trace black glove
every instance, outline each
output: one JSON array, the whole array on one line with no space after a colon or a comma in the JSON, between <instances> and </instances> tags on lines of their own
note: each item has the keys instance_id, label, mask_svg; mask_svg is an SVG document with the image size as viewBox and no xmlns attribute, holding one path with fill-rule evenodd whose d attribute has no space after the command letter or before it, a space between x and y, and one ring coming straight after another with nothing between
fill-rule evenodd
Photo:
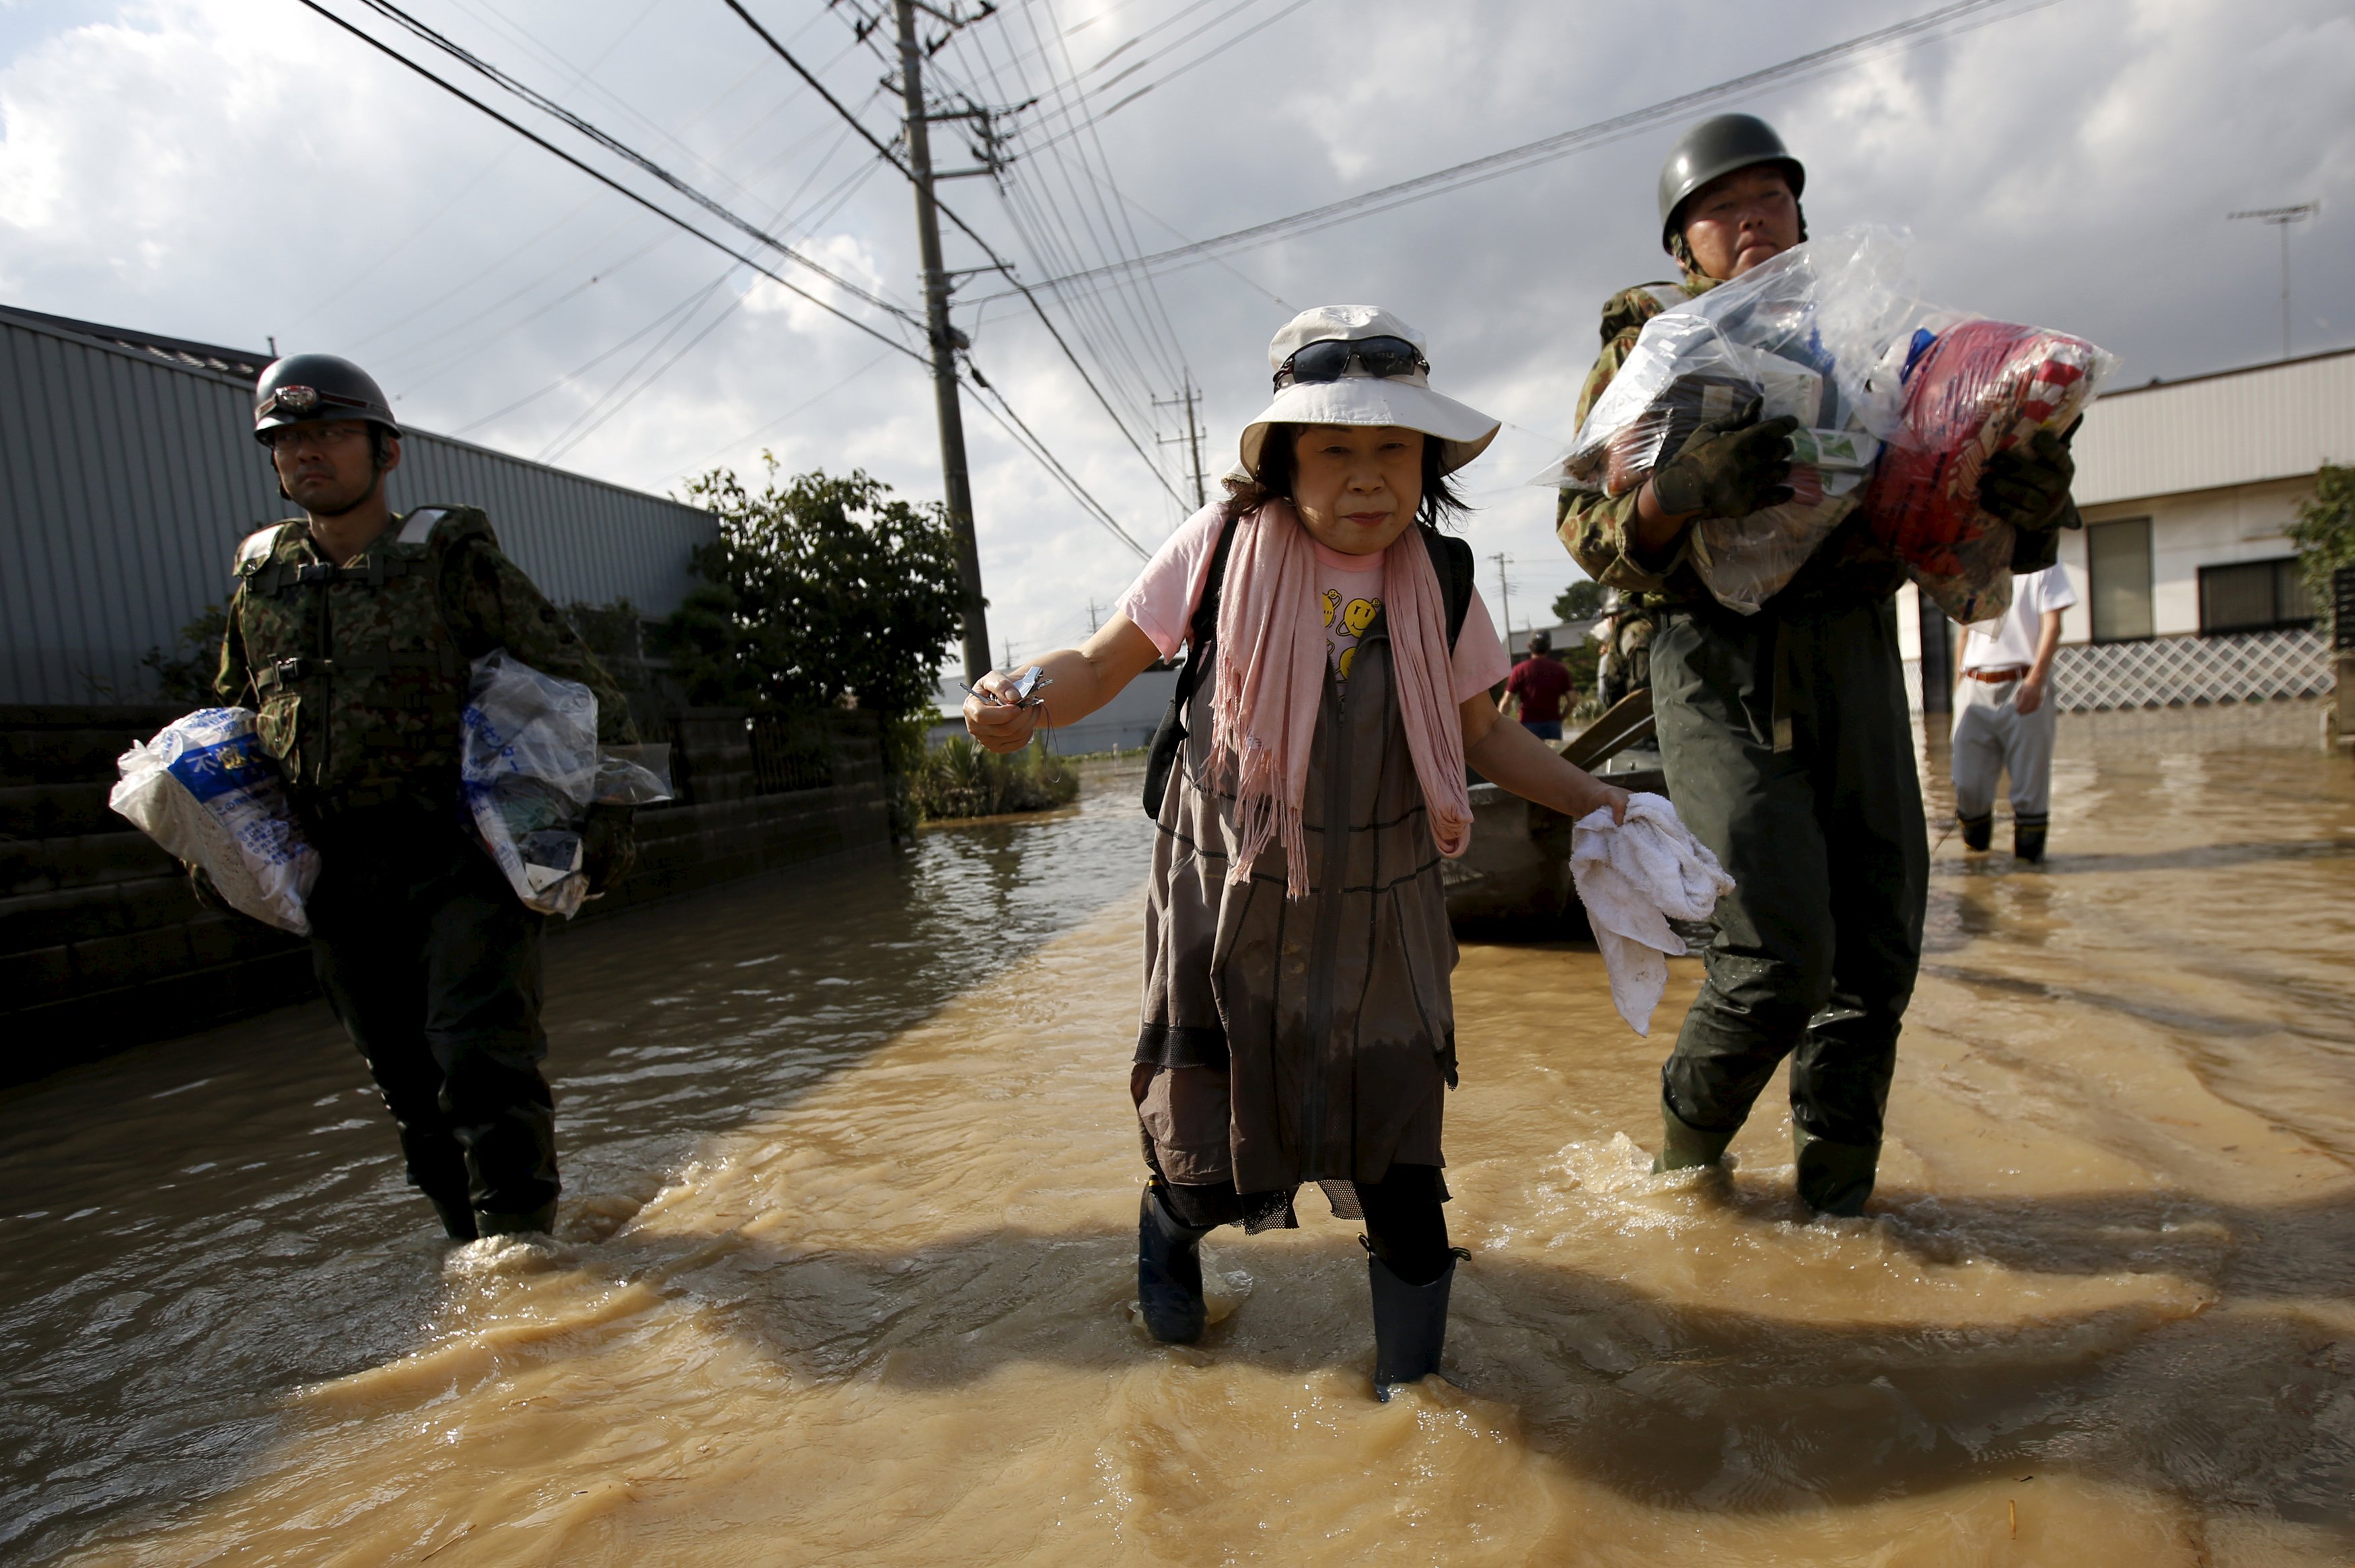
<instances>
[{"instance_id":1,"label":"black glove","mask_svg":"<svg viewBox=\"0 0 2355 1568\"><path fill-rule=\"evenodd\" d=\"M593 804L581 829L583 870L588 878L588 891L591 897L610 891L626 877L636 858L633 806Z\"/></svg>"},{"instance_id":2,"label":"black glove","mask_svg":"<svg viewBox=\"0 0 2355 1568\"><path fill-rule=\"evenodd\" d=\"M1787 483L1793 457L1790 437L1798 421L1787 416L1759 422L1762 398L1754 398L1736 414L1701 424L1671 461L1656 470L1651 479L1655 498L1662 511L1672 515L1740 517L1791 500L1794 493Z\"/></svg>"},{"instance_id":3,"label":"black glove","mask_svg":"<svg viewBox=\"0 0 2355 1568\"><path fill-rule=\"evenodd\" d=\"M226 914L240 913L225 898L205 867L200 864L189 863L186 868L191 893L199 906L214 913Z\"/></svg>"},{"instance_id":4,"label":"black glove","mask_svg":"<svg viewBox=\"0 0 2355 1568\"><path fill-rule=\"evenodd\" d=\"M2070 496L2075 468L2068 447L2077 427L2073 423L2063 435L2040 429L2028 443L1996 453L1985 466L1978 491L1981 509L2019 529L2044 531L2061 526L2071 514Z\"/></svg>"}]
</instances>

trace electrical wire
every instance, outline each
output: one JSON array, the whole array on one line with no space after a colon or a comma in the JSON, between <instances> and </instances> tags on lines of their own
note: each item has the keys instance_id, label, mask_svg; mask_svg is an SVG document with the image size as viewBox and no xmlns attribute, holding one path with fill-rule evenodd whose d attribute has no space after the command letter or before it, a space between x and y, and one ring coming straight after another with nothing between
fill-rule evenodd
<instances>
[{"instance_id":1,"label":"electrical wire","mask_svg":"<svg viewBox=\"0 0 2355 1568\"><path fill-rule=\"evenodd\" d=\"M759 261L707 233L541 137L320 5L318 0L294 0L474 108L633 201L862 332L920 362L926 356L795 284Z\"/></svg>"},{"instance_id":2,"label":"electrical wire","mask_svg":"<svg viewBox=\"0 0 2355 1568\"><path fill-rule=\"evenodd\" d=\"M820 403L864 376L889 358L888 355L879 354L860 366L789 410L722 444L705 458L691 465L691 469L703 469L751 440L766 436L779 427Z\"/></svg>"},{"instance_id":3,"label":"electrical wire","mask_svg":"<svg viewBox=\"0 0 2355 1568\"><path fill-rule=\"evenodd\" d=\"M1015 442L1040 462L1106 530L1141 559L1149 559L1151 553L1136 541L1059 461L1014 410L999 391L967 363L968 381L986 396L977 401L982 410L998 423Z\"/></svg>"},{"instance_id":4,"label":"electrical wire","mask_svg":"<svg viewBox=\"0 0 2355 1568\"><path fill-rule=\"evenodd\" d=\"M1935 10L1792 58L1618 115L1314 208L1141 258L1136 264L1158 270L1207 257L1212 251L1248 248L1380 213L1483 182L1628 135L1729 95L1751 91L1827 70L1880 47L1926 42L1935 30L1955 21L1977 25L2007 18L1980 15L2016 4L2014 0L1958 0ZM1117 267L1101 267L1027 285L1026 291L1067 290L1073 284L1096 281L1122 270ZM2035 0L2013 14L2037 9L2058 0Z\"/></svg>"}]
</instances>

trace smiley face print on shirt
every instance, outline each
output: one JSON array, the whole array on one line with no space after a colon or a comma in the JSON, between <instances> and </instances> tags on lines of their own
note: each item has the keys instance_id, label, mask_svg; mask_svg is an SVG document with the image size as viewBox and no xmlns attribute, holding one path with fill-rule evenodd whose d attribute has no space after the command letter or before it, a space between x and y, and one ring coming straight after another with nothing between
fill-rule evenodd
<instances>
[{"instance_id":1,"label":"smiley face print on shirt","mask_svg":"<svg viewBox=\"0 0 2355 1568\"><path fill-rule=\"evenodd\" d=\"M1348 680L1359 642L1381 610L1380 565L1364 571L1341 572L1322 562L1322 607L1331 663L1340 680Z\"/></svg>"}]
</instances>

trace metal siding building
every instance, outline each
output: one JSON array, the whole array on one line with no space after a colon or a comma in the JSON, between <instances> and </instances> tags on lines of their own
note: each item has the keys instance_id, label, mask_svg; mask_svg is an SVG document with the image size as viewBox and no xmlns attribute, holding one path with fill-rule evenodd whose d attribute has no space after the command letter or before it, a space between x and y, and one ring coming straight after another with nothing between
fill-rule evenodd
<instances>
[{"instance_id":1,"label":"metal siding building","mask_svg":"<svg viewBox=\"0 0 2355 1568\"><path fill-rule=\"evenodd\" d=\"M251 385L267 357L0 307L0 704L67 704L141 697L150 688L140 658L151 648L173 649L180 628L229 592L229 568L237 543L252 529L291 514L251 434ZM397 510L432 502L479 505L489 514L503 547L556 602L626 599L650 617L667 614L691 587L690 551L715 535L714 518L698 509L420 431L410 431L388 491Z\"/></svg>"}]
</instances>

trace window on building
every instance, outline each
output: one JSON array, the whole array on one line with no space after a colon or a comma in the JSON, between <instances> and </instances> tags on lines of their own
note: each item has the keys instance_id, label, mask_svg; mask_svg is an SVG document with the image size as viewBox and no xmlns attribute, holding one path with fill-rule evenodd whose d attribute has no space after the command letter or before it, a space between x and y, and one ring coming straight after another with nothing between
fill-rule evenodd
<instances>
[{"instance_id":1,"label":"window on building","mask_svg":"<svg viewBox=\"0 0 2355 1568\"><path fill-rule=\"evenodd\" d=\"M2147 517L2089 524L2086 529L2092 637L2096 643L2153 637L2151 521Z\"/></svg>"},{"instance_id":2,"label":"window on building","mask_svg":"<svg viewBox=\"0 0 2355 1568\"><path fill-rule=\"evenodd\" d=\"M2200 632L2204 634L2274 630L2313 625L2316 619L2315 609L2298 577L2296 557L2201 567L2199 572Z\"/></svg>"}]
</instances>

